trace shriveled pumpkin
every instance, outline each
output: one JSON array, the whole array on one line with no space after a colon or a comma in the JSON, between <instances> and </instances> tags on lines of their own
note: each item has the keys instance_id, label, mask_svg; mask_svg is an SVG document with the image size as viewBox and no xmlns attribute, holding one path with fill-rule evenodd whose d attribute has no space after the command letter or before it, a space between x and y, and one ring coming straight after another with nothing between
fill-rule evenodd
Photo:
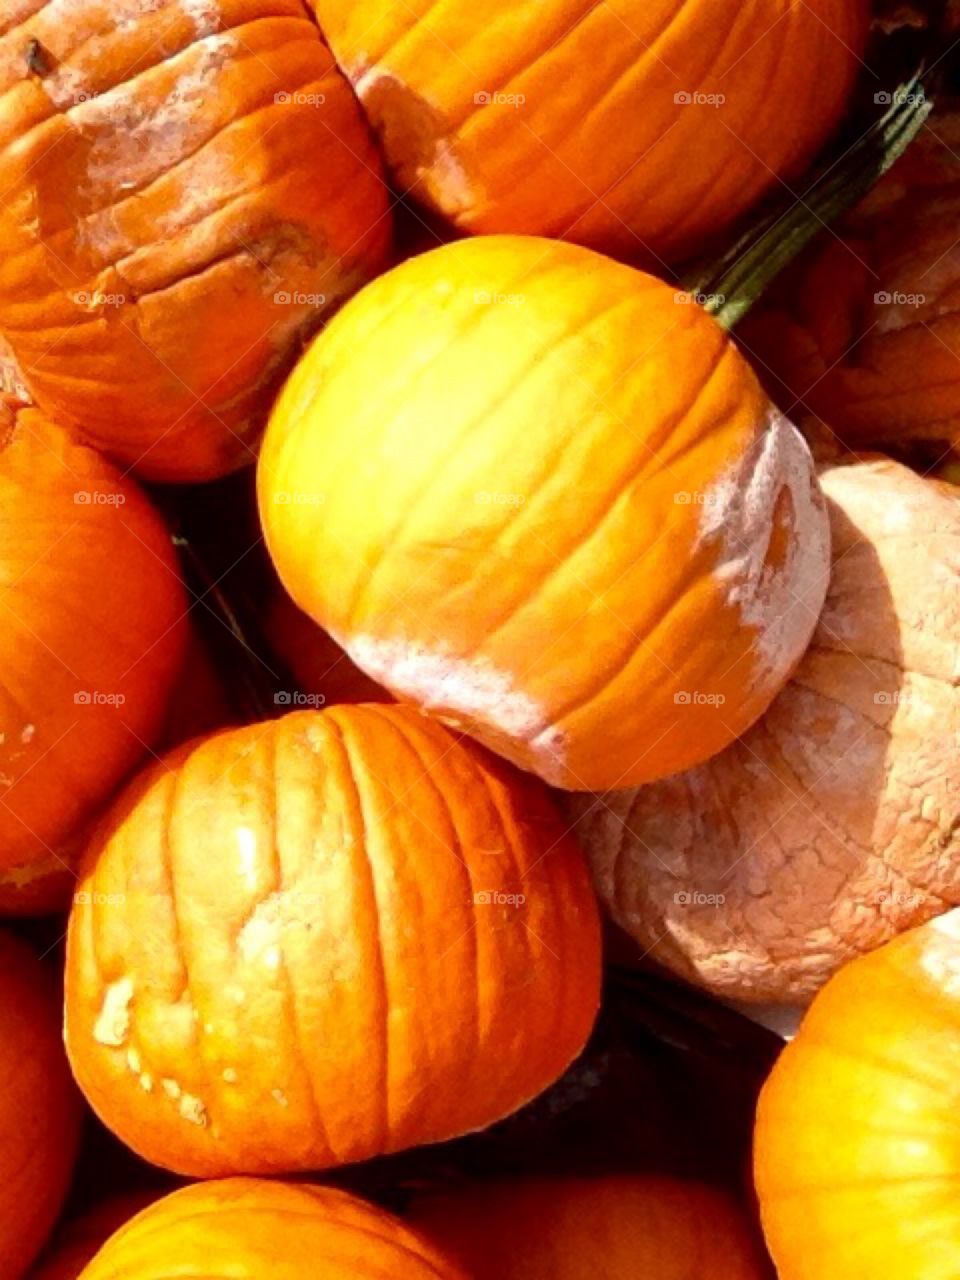
<instances>
[{"instance_id":1,"label":"shriveled pumpkin","mask_svg":"<svg viewBox=\"0 0 960 1280\"><path fill-rule=\"evenodd\" d=\"M772 409L749 367L713 318L662 282L581 247L527 237L491 236L459 241L405 263L364 289L316 340L291 376L271 417L258 475L261 514L270 553L293 599L341 644L358 666L400 698L415 702L552 783L570 789L626 786L675 772L722 749L764 711L807 644L827 585L828 524L807 449L795 428Z\"/></svg>"},{"instance_id":2,"label":"shriveled pumpkin","mask_svg":"<svg viewBox=\"0 0 960 1280\"><path fill-rule=\"evenodd\" d=\"M960 624L960 491L920 476L887 458L831 467L820 474L831 514L834 564L827 600L808 652L767 713L740 741L702 766L649 787L599 798L571 797L568 808L590 857L598 890L615 918L656 959L716 992L739 999L806 1002L840 964L960 901L960 690L957 685Z\"/></svg>"},{"instance_id":3,"label":"shriveled pumpkin","mask_svg":"<svg viewBox=\"0 0 960 1280\"><path fill-rule=\"evenodd\" d=\"M60 1210L71 1174L79 1136L80 1098L71 1080L60 1037L60 1013L57 991L51 975L28 946L6 931L0 931L0 1275L13 1280L23 1274L44 1244Z\"/></svg>"},{"instance_id":4,"label":"shriveled pumpkin","mask_svg":"<svg viewBox=\"0 0 960 1280\"><path fill-rule=\"evenodd\" d=\"M902 447L918 441L960 449L960 275L955 231L960 210L960 113L940 115L836 231L822 235L774 287L738 333L748 353L755 356L775 397L790 414L801 400L852 447Z\"/></svg>"},{"instance_id":5,"label":"shriveled pumpkin","mask_svg":"<svg viewBox=\"0 0 960 1280\"><path fill-rule=\"evenodd\" d=\"M416 1225L475 1280L762 1280L760 1254L744 1215L728 1194L699 1183L645 1175L618 1174L596 1177L541 1177L510 1179L429 1194L414 1202L411 1217Z\"/></svg>"},{"instance_id":6,"label":"shriveled pumpkin","mask_svg":"<svg viewBox=\"0 0 960 1280\"><path fill-rule=\"evenodd\" d=\"M409 707L363 705L299 712L190 744L135 780L93 842L68 932L66 1039L75 1076L102 1120L143 1157L182 1173L281 1172L334 1166L481 1128L524 1104L560 1075L587 1038L598 1004L600 950L597 912L585 863L541 786Z\"/></svg>"},{"instance_id":7,"label":"shriveled pumpkin","mask_svg":"<svg viewBox=\"0 0 960 1280\"><path fill-rule=\"evenodd\" d=\"M152 479L205 479L252 462L265 408L306 333L385 262L391 224L378 158L357 104L301 0L79 0L65 6L38 0L17 0L0 19L0 244L0 323L36 402L86 439Z\"/></svg>"},{"instance_id":8,"label":"shriveled pumpkin","mask_svg":"<svg viewBox=\"0 0 960 1280\"><path fill-rule=\"evenodd\" d=\"M35 917L66 911L77 888L79 862L96 820L94 816L57 848L46 851L37 859L0 870L0 917ZM233 718L222 683L197 633L190 631L183 668L171 693L155 751L162 751L175 747L190 738L222 726Z\"/></svg>"},{"instance_id":9,"label":"shriveled pumpkin","mask_svg":"<svg viewBox=\"0 0 960 1280\"><path fill-rule=\"evenodd\" d=\"M232 1280L239 1276L288 1280L401 1280L467 1280L463 1273L393 1215L346 1192L334 1188L252 1179L237 1178L192 1185L169 1195L144 1211L113 1236L82 1273L82 1280L162 1280L174 1274L181 1280Z\"/></svg>"},{"instance_id":10,"label":"shriveled pumpkin","mask_svg":"<svg viewBox=\"0 0 960 1280\"><path fill-rule=\"evenodd\" d=\"M339 645L294 603L283 589L279 588L270 601L265 618L266 637L275 652L281 657L296 681L296 689L282 692L278 697L288 699L287 705L292 706L296 701L308 705L326 705L344 702L390 701L390 695L382 687L360 670Z\"/></svg>"},{"instance_id":11,"label":"shriveled pumpkin","mask_svg":"<svg viewBox=\"0 0 960 1280\"><path fill-rule=\"evenodd\" d=\"M400 185L469 231L535 233L570 239L632 258L675 258L701 249L703 241L730 223L769 188L797 175L837 120L860 65L868 6L861 0L724 0L549 0L525 7L502 2L482 8L466 0L385 5L375 0L311 0L327 38L363 103Z\"/></svg>"},{"instance_id":12,"label":"shriveled pumpkin","mask_svg":"<svg viewBox=\"0 0 960 1280\"><path fill-rule=\"evenodd\" d=\"M142 1191L113 1196L95 1205L84 1213L70 1218L59 1226L37 1264L30 1272L29 1280L76 1280L110 1236L159 1197Z\"/></svg>"},{"instance_id":13,"label":"shriveled pumpkin","mask_svg":"<svg viewBox=\"0 0 960 1280\"><path fill-rule=\"evenodd\" d=\"M37 411L0 396L0 869L59 856L158 735L184 654L186 600L169 537L163 523L138 488L93 450L75 443Z\"/></svg>"},{"instance_id":14,"label":"shriveled pumpkin","mask_svg":"<svg viewBox=\"0 0 960 1280\"><path fill-rule=\"evenodd\" d=\"M760 1096L755 1143L755 1174L765 1234L781 1280L855 1280L876 1276L888 1280L952 1280L960 1271L960 1213L957 1190L960 1173L957 1138L960 1085L956 1066L960 1045L960 912L954 910L902 935L841 969L814 1000L794 1041L784 1050Z\"/></svg>"}]
</instances>

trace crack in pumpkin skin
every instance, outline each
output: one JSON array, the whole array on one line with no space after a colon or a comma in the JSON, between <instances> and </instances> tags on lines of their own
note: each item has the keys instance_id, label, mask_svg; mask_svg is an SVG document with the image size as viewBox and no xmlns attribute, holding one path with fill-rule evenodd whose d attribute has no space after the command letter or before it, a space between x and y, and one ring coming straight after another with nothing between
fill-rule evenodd
<instances>
[{"instance_id":1,"label":"crack in pumpkin skin","mask_svg":"<svg viewBox=\"0 0 960 1280\"><path fill-rule=\"evenodd\" d=\"M315 340L287 384L274 410L259 464L259 503L268 547L289 593L375 680L557 786L578 790L636 784L683 769L726 746L767 708L808 641L827 585L827 521L808 451L795 429L772 408L728 338L709 317L661 282L581 248L530 238L498 236L466 240L418 257L371 283Z\"/></svg>"},{"instance_id":2,"label":"crack in pumpkin skin","mask_svg":"<svg viewBox=\"0 0 960 1280\"><path fill-rule=\"evenodd\" d=\"M680 974L732 999L805 1003L838 966L960 901L957 849L960 793L955 751L960 740L960 655L956 603L960 596L960 494L880 458L827 469L820 479L831 502L835 547L831 585L814 640L785 689L760 721L730 749L696 770L634 792L566 804L592 861L597 888L615 918L645 948Z\"/></svg>"},{"instance_id":3,"label":"crack in pumpkin skin","mask_svg":"<svg viewBox=\"0 0 960 1280\"><path fill-rule=\"evenodd\" d=\"M867 28L867 5L859 0L819 0L810 6L760 0L727 5L721 19L710 0L550 1L546 4L493 7L480 22L468 3L387 5L342 0L310 0L326 38L364 105L398 184L471 233L532 233L566 238L646 264L690 256L778 182L801 171L838 119L858 70ZM721 94L720 106L678 101L678 94Z\"/></svg>"},{"instance_id":4,"label":"crack in pumpkin skin","mask_svg":"<svg viewBox=\"0 0 960 1280\"><path fill-rule=\"evenodd\" d=\"M0 317L33 396L86 438L154 478L203 479L252 461L263 407L294 359L300 344L340 302L386 262L391 222L376 155L351 94L299 0L218 0L206 6L130 4L124 22L113 22L100 0L74 0L68 20L55 21L55 0L0 37L0 94L6 109L0 125L0 178L10 193L0 223L9 254L0 268ZM51 74L30 78L18 53L31 38L51 52Z\"/></svg>"},{"instance_id":5,"label":"crack in pumpkin skin","mask_svg":"<svg viewBox=\"0 0 960 1280\"><path fill-rule=\"evenodd\" d=\"M321 1274L327 1280L380 1280L388 1275L413 1280L467 1280L466 1274L440 1254L425 1238L388 1212L346 1192L333 1188L246 1178L233 1178L190 1185L153 1203L108 1240L83 1272L84 1280L152 1280L169 1269L169 1259L175 1255L179 1275L219 1280L243 1276L274 1276L281 1280L308 1280Z\"/></svg>"},{"instance_id":6,"label":"crack in pumpkin skin","mask_svg":"<svg viewBox=\"0 0 960 1280\"><path fill-rule=\"evenodd\" d=\"M328 1167L478 1128L522 1105L559 1075L586 1039L599 999L599 930L585 865L539 786L410 709L390 707L339 707L323 713L299 713L193 744L139 777L93 843L69 929L66 1039L73 1066L94 1109L131 1147L165 1167L202 1176ZM93 1035L107 983L127 978L135 985L123 1046L98 1043ZM145 1091L126 1054L133 1046L141 1076L176 1082L177 1096ZM370 979L370 948L379 951L383 983ZM168 840L176 889L164 873L161 850Z\"/></svg>"}]
</instances>

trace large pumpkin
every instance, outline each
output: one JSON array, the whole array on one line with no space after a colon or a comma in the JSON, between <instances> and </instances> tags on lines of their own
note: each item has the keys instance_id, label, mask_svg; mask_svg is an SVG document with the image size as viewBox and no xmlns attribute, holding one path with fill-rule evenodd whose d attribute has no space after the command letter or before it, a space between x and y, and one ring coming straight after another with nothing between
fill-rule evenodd
<instances>
[{"instance_id":1,"label":"large pumpkin","mask_svg":"<svg viewBox=\"0 0 960 1280\"><path fill-rule=\"evenodd\" d=\"M389 236L389 213L377 157L357 104L301 0L75 0L68 7L18 0L0 24L0 244L0 322L37 402L85 438L153 479L202 479L251 462L271 391L294 358L300 340L327 312L384 264Z\"/></svg>"},{"instance_id":2,"label":"large pumpkin","mask_svg":"<svg viewBox=\"0 0 960 1280\"><path fill-rule=\"evenodd\" d=\"M687 297L655 279L579 247L525 237L479 237L426 253L378 279L349 304L315 342L289 381L271 418L259 469L260 507L269 549L293 599L339 641L359 666L399 697L416 702L556 785L572 789L625 786L674 772L721 750L765 709L808 642L826 588L828 525L807 450L795 429L771 409L750 369L720 327Z\"/></svg>"},{"instance_id":3,"label":"large pumpkin","mask_svg":"<svg viewBox=\"0 0 960 1280\"><path fill-rule=\"evenodd\" d=\"M956 1132L960 1095L960 912L952 911L898 937L840 970L813 1002L794 1041L785 1049L762 1092L757 1116L755 1171L765 1233L781 1280L862 1280L953 1280L960 1272L960 1210L956 1190L960 1169Z\"/></svg>"},{"instance_id":4,"label":"large pumpkin","mask_svg":"<svg viewBox=\"0 0 960 1280\"><path fill-rule=\"evenodd\" d=\"M817 414L850 446L902 446L927 441L939 454L945 444L960 452L960 314L955 227L960 216L960 114L937 116L910 149L836 231L823 235L780 280L737 334L768 379L771 392L790 414L801 401Z\"/></svg>"},{"instance_id":5,"label":"large pumpkin","mask_svg":"<svg viewBox=\"0 0 960 1280\"><path fill-rule=\"evenodd\" d=\"M95 841L69 926L66 1041L76 1076L101 1119L142 1156L181 1172L204 1176L330 1167L480 1128L521 1106L559 1076L586 1040L599 1001L599 927L585 863L540 786L409 708L368 705L293 713L280 720L229 731L181 750L134 782Z\"/></svg>"},{"instance_id":6,"label":"large pumpkin","mask_svg":"<svg viewBox=\"0 0 960 1280\"><path fill-rule=\"evenodd\" d=\"M820 475L831 513L834 565L827 600L809 650L767 713L739 742L698 768L639 790L595 798L571 797L568 806L592 863L597 889L616 919L648 954L685 976L731 998L805 1003L843 962L960 901L960 691L957 686L960 621L960 492L884 458L831 467Z\"/></svg>"},{"instance_id":7,"label":"large pumpkin","mask_svg":"<svg viewBox=\"0 0 960 1280\"><path fill-rule=\"evenodd\" d=\"M416 1225L448 1255L460 1262L474 1280L762 1280L760 1253L742 1212L727 1194L702 1184L661 1177L622 1174L597 1177L540 1177L507 1180L430 1194L415 1202L411 1216Z\"/></svg>"},{"instance_id":8,"label":"large pumpkin","mask_svg":"<svg viewBox=\"0 0 960 1280\"><path fill-rule=\"evenodd\" d=\"M168 1196L145 1210L113 1236L82 1272L82 1280L162 1280L175 1274L181 1280L234 1280L239 1276L285 1280L458 1280L467 1279L413 1231L385 1211L343 1191L325 1187L237 1178L189 1186Z\"/></svg>"},{"instance_id":9,"label":"large pumpkin","mask_svg":"<svg viewBox=\"0 0 960 1280\"><path fill-rule=\"evenodd\" d=\"M467 0L386 5L377 0L311 0L328 40L355 87L400 184L462 227L477 232L529 232L570 239L635 259L674 258L688 253L743 212L760 194L801 170L837 119L860 64L868 8L862 0L631 0L549 0L525 7L501 2L481 8Z\"/></svg>"},{"instance_id":10,"label":"large pumpkin","mask_svg":"<svg viewBox=\"0 0 960 1280\"><path fill-rule=\"evenodd\" d=\"M3 657L0 689L0 868L61 856L69 842L156 737L184 654L186 602L168 532L137 487L92 450L74 443L36 411L0 397L0 633Z\"/></svg>"},{"instance_id":11,"label":"large pumpkin","mask_svg":"<svg viewBox=\"0 0 960 1280\"><path fill-rule=\"evenodd\" d=\"M44 1243L58 1215L70 1179L79 1134L80 1100L69 1074L60 1037L59 1001L51 975L39 962L31 950L12 935L0 930L0 1274L12 1280L22 1275Z\"/></svg>"}]
</instances>

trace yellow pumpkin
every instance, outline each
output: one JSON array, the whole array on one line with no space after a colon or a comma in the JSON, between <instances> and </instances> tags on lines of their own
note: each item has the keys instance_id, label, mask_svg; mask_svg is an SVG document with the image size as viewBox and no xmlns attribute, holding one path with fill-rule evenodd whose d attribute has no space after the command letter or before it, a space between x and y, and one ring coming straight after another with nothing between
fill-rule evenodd
<instances>
[{"instance_id":1,"label":"yellow pumpkin","mask_svg":"<svg viewBox=\"0 0 960 1280\"><path fill-rule=\"evenodd\" d=\"M259 467L260 508L269 549L290 595L376 680L558 786L579 790L638 784L696 763L722 749L762 713L805 648L825 593L829 561L827 520L808 451L796 430L770 406L752 371L715 320L665 283L578 246L527 237L493 236L463 240L406 262L361 291L314 342L290 379L272 415Z\"/></svg>"}]
</instances>

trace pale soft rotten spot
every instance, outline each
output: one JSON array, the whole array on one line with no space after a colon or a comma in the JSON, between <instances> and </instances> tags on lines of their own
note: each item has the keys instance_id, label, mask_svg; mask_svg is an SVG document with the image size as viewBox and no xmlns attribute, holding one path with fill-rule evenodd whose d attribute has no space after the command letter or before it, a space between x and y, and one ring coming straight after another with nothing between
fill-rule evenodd
<instances>
[{"instance_id":1,"label":"pale soft rotten spot","mask_svg":"<svg viewBox=\"0 0 960 1280\"><path fill-rule=\"evenodd\" d=\"M729 603L738 609L744 625L756 631L754 685L763 685L772 677L780 680L802 653L823 603L829 577L829 525L824 502L813 479L811 454L799 431L778 411L772 408L761 436L740 461L717 480L705 496L700 542L717 545L719 557L715 575L723 584ZM774 566L767 561L776 531L775 521L783 494L789 495L791 524L782 563Z\"/></svg>"},{"instance_id":2,"label":"pale soft rotten spot","mask_svg":"<svg viewBox=\"0 0 960 1280\"><path fill-rule=\"evenodd\" d=\"M124 977L109 985L105 990L100 1012L94 1027L93 1035L97 1042L108 1047L122 1047L129 1033L131 1019L130 1006L134 992L134 983L130 977Z\"/></svg>"}]
</instances>

